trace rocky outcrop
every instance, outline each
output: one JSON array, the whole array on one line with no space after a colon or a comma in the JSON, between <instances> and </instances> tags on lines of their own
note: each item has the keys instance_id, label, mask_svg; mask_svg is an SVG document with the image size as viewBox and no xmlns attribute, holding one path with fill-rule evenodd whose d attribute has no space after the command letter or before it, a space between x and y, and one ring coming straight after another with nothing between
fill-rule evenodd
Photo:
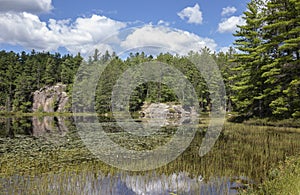
<instances>
[{"instance_id":1,"label":"rocky outcrop","mask_svg":"<svg viewBox=\"0 0 300 195\"><path fill-rule=\"evenodd\" d=\"M68 104L69 98L66 92L66 85L59 83L54 86L48 86L34 92L33 105L32 110L35 112L64 112L68 111L67 107L65 106Z\"/></svg>"},{"instance_id":2,"label":"rocky outcrop","mask_svg":"<svg viewBox=\"0 0 300 195\"><path fill-rule=\"evenodd\" d=\"M150 104L146 104L142 107L142 111L140 113L143 117L148 118L178 118L185 117L196 114L195 110L194 109L190 109L190 111L185 110L181 105L177 105L162 103L154 103Z\"/></svg>"},{"instance_id":3,"label":"rocky outcrop","mask_svg":"<svg viewBox=\"0 0 300 195\"><path fill-rule=\"evenodd\" d=\"M145 104L140 112L142 118L149 120L148 123L153 126L163 126L176 125L180 125L191 122L190 121L191 117L195 117L198 115L197 114L194 108L190 108L189 111L185 110L181 105L168 104L164 103L154 103L150 104Z\"/></svg>"}]
</instances>

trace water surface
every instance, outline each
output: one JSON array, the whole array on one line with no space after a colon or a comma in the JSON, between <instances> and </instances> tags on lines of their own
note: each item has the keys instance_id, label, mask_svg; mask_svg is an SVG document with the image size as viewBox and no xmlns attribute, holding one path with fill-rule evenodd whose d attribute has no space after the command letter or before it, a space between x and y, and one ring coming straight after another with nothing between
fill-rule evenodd
<instances>
[{"instance_id":1,"label":"water surface","mask_svg":"<svg viewBox=\"0 0 300 195\"><path fill-rule=\"evenodd\" d=\"M224 129L214 147L208 154L201 158L198 154L200 145L205 134L206 126L203 119L190 146L175 160L162 167L153 170L136 172L121 170L106 164L93 155L86 147L82 141L75 127L73 119L69 117L46 117L0 118L0 160L1 164L0 173L0 191L4 194L135 194L235 194L251 185L259 184L268 174L268 170L277 163L289 156L300 154L300 134L298 129L266 127L258 127L230 124L226 124ZM150 137L138 137L125 132L110 118L102 117L98 119L103 125L107 134L115 143L133 150L150 150L168 142L180 124L162 127L156 134Z\"/></svg>"}]
</instances>

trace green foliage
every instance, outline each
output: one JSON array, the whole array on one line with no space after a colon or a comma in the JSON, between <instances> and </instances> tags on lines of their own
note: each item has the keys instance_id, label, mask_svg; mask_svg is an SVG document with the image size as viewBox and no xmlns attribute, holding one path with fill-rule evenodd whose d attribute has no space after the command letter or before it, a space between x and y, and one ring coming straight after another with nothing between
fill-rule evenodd
<instances>
[{"instance_id":1,"label":"green foliage","mask_svg":"<svg viewBox=\"0 0 300 195\"><path fill-rule=\"evenodd\" d=\"M75 56L68 55L62 56L58 53L52 54L48 52L38 53L33 50L31 53L25 53L17 54L13 52L0 51L0 107L7 112L30 112L33 100L33 92L46 86L53 85L59 82L67 85L67 91L71 97L75 78L78 86L72 100L79 112L91 111L88 107L94 101L91 96L81 102L78 98L84 93L81 89L85 89L91 87L91 82L90 75L98 76L94 72L93 67L99 65L108 63L99 80L96 91L95 104L95 108L98 113L106 113L111 112L111 93L121 75L129 68L147 62L155 62L164 63L180 71L184 76L193 86L198 96L199 104L203 111L209 111L212 105L211 94L201 72L197 68L189 59L195 57L200 59L209 56L213 57L218 63L226 82L228 77L232 76L230 68L234 63L228 61L233 57L234 52L232 48L229 53L213 54L206 48L198 53L192 52L185 56L175 56L168 53L162 53L155 57L151 56L147 56L144 52L131 54L124 60L120 59L115 53L104 52L103 56L99 50L95 50L94 54L88 61L84 61L79 54ZM155 82L151 81L144 83L138 83L136 87L130 95L130 112L138 111L145 102L178 102L177 94L165 83L176 83L176 90L181 92L180 97L183 101L184 106L188 106L192 104L192 97L188 97L187 92L188 89L186 83L178 83L176 79L169 75L161 75L161 82ZM211 88L218 88L218 83L212 81ZM85 68L78 71L79 67L83 64ZM211 73L210 77L215 78L216 73ZM230 97L227 97L228 104L231 104ZM226 90L230 91L231 87L226 87Z\"/></svg>"},{"instance_id":2,"label":"green foliage","mask_svg":"<svg viewBox=\"0 0 300 195\"><path fill-rule=\"evenodd\" d=\"M271 0L266 3L266 1L252 0L248 5L248 10L244 13L245 25L241 26L235 35L237 38L235 42L236 48L242 52L237 54L234 61L239 64L232 70L236 71L237 76L231 78L234 84L232 88L234 92L232 99L236 105L238 110L241 114L246 113L249 115L257 117L272 117L280 119L294 117L296 117L300 109L300 87L299 83L300 67L299 68L300 60L299 52L300 48L299 41L300 30L299 26L300 22L300 7L298 2L293 0Z\"/></svg>"},{"instance_id":3,"label":"green foliage","mask_svg":"<svg viewBox=\"0 0 300 195\"><path fill-rule=\"evenodd\" d=\"M33 96L33 92L47 85L51 85L58 82L62 82L68 85L68 89L70 89L72 85L74 76L83 59L79 54L74 57L69 55L63 56L61 57L59 53L54 54L46 53L37 53L33 50L30 54L23 52L20 55L13 52L0 51L0 107L4 107L7 112L13 111L18 112L27 112L31 111Z\"/></svg>"},{"instance_id":4,"label":"green foliage","mask_svg":"<svg viewBox=\"0 0 300 195\"><path fill-rule=\"evenodd\" d=\"M289 158L282 162L277 167L270 170L269 169L268 179L263 182L257 189L250 189L247 194L267 194L274 195L279 194L277 195L286 194L299 194L300 192L300 158L298 155L297 157Z\"/></svg>"},{"instance_id":5,"label":"green foliage","mask_svg":"<svg viewBox=\"0 0 300 195\"><path fill-rule=\"evenodd\" d=\"M111 97L114 86L116 88L117 81L126 70L140 64L148 62L158 63L163 63L180 71L193 86L198 96L199 102L204 111L208 111L211 103L210 94L207 85L198 69L189 59L190 57L197 56L203 58L208 57L197 53L192 53L187 56L174 56L168 53L164 54L159 54L154 60L152 56L147 56L143 53L130 54L128 58L123 61L117 57L111 58L100 78L97 86L96 95L96 109L98 113L106 113L111 112ZM187 92L188 89L186 83L178 83L176 78L166 74L161 76L161 82L150 81L145 83L142 78L137 78L136 85L137 85L130 95L129 106L129 110L133 112L139 110L145 102L178 102L178 98L174 91L175 90L183 92L180 95L184 105L188 107L193 104L191 103L192 97L188 97ZM176 89L172 89L165 83L176 83ZM122 94L119 94L118 98L123 99ZM143 74L138 72L136 73L142 77ZM219 84L215 83L215 87ZM151 63L148 65L151 66Z\"/></svg>"}]
</instances>

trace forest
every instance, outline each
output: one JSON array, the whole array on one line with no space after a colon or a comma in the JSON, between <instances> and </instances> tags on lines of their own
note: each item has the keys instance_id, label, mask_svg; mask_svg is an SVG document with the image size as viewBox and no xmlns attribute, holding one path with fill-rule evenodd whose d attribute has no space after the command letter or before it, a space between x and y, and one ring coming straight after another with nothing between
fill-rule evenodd
<instances>
[{"instance_id":1,"label":"forest","mask_svg":"<svg viewBox=\"0 0 300 195\"><path fill-rule=\"evenodd\" d=\"M273 0L268 3L264 1L252 1L247 5L247 9L244 13L245 25L238 26L238 30L234 33L235 39L234 46L226 52L214 52L205 47L200 51L192 51L185 56L173 55L169 53L162 53L156 56L148 55L143 52L132 53L125 59L118 57L115 53L101 52L96 49L94 55L85 61L79 53L74 56L69 54L63 55L57 53L53 54L49 52L37 52L33 50L30 54L25 52L17 53L10 51L0 51L0 111L4 113L11 112L32 112L33 92L45 86L49 86L59 83L67 84L67 92L71 97L74 78L81 63L109 63L98 83L96 94L96 109L98 113L112 112L110 102L112 89L120 75L128 68L144 62L158 61L168 64L181 71L192 84L197 94L200 108L205 112L209 112L211 103L210 94L206 82L193 64L188 60L191 55L200 54L209 54L216 62L224 80L226 91L226 110L248 118L252 117L281 119L294 118L300 118L300 12L300 2L296 0ZM138 111L144 102L178 102L177 98L173 91L162 83L148 82L138 86L130 96L130 111Z\"/></svg>"}]
</instances>

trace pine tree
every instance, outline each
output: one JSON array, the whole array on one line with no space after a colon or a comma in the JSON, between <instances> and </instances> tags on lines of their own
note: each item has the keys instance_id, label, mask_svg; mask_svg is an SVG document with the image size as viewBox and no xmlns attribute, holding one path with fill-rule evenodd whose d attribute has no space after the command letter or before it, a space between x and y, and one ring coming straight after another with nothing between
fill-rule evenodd
<instances>
[{"instance_id":1,"label":"pine tree","mask_svg":"<svg viewBox=\"0 0 300 195\"><path fill-rule=\"evenodd\" d=\"M268 57L268 61L262 68L263 72L262 77L266 79L265 84L269 86L264 92L264 96L267 97L272 114L279 118L287 118L294 114L295 116L299 109L299 77L300 73L299 68L299 52L300 46L299 42L300 28L299 30L300 20L299 16L300 14L299 3L292 0L270 0L267 6L267 13L264 21L266 25L263 28L265 42L262 47L262 51L266 53Z\"/></svg>"},{"instance_id":2,"label":"pine tree","mask_svg":"<svg viewBox=\"0 0 300 195\"><path fill-rule=\"evenodd\" d=\"M267 110L264 104L264 96L262 96L262 92L264 89L263 81L261 78L261 73L260 68L263 62L263 54L259 52L260 45L262 44L262 34L261 30L263 22L262 12L256 1L252 1L247 5L248 10L244 14L245 25L239 26L239 30L233 35L239 38L233 43L237 46L236 47L241 53L235 55L235 59L232 61L237 63L237 66L231 69L236 72L235 76L229 78L235 82L234 86L232 87L234 94L231 98L236 106L238 111L245 114L262 117L268 115Z\"/></svg>"},{"instance_id":3,"label":"pine tree","mask_svg":"<svg viewBox=\"0 0 300 195\"><path fill-rule=\"evenodd\" d=\"M24 73L23 71L17 78L15 82L16 87L15 89L13 103L13 110L15 111L19 111L26 112L30 111L30 109L32 105L32 101L33 97L32 96L33 89L31 87L32 82L30 76L26 75L25 71Z\"/></svg>"},{"instance_id":4,"label":"pine tree","mask_svg":"<svg viewBox=\"0 0 300 195\"><path fill-rule=\"evenodd\" d=\"M55 83L56 66L55 61L53 58L49 57L47 60L46 64L46 68L44 77L43 78L43 82L47 85L51 85Z\"/></svg>"}]
</instances>

